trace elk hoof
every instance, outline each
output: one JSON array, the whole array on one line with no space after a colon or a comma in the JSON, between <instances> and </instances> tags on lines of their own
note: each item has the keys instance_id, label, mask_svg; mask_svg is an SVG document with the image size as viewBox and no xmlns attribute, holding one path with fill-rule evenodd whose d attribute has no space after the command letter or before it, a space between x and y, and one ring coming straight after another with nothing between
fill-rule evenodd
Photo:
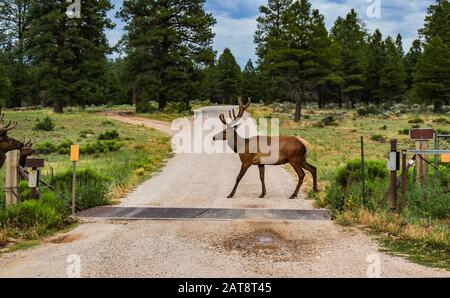
<instances>
[{"instance_id":1,"label":"elk hoof","mask_svg":"<svg viewBox=\"0 0 450 298\"><path fill-rule=\"evenodd\" d=\"M291 195L289 199L292 200L297 199L297 195Z\"/></svg>"},{"instance_id":2,"label":"elk hoof","mask_svg":"<svg viewBox=\"0 0 450 298\"><path fill-rule=\"evenodd\" d=\"M266 195L267 194L262 194L258 197L260 198L264 198Z\"/></svg>"},{"instance_id":3,"label":"elk hoof","mask_svg":"<svg viewBox=\"0 0 450 298\"><path fill-rule=\"evenodd\" d=\"M234 196L234 194L230 194L230 195L226 197L228 198L233 198Z\"/></svg>"}]
</instances>

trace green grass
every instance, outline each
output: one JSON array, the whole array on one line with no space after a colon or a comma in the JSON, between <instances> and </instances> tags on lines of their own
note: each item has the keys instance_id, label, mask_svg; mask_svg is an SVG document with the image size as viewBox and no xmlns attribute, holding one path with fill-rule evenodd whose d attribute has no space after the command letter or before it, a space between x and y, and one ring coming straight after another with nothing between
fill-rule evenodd
<instances>
[{"instance_id":1,"label":"green grass","mask_svg":"<svg viewBox=\"0 0 450 298\"><path fill-rule=\"evenodd\" d=\"M400 116L359 116L356 111L308 108L304 109L304 119L298 124L292 120L293 111L280 113L267 106L253 106L250 112L256 117L280 118L280 134L300 136L309 142L312 146L308 156L309 162L317 166L321 193L312 196L318 207L334 208L337 223L346 226L358 226L372 235L381 244L382 248L390 253L400 255L412 261L425 265L450 270L450 230L449 218L431 217L447 208L441 204L447 204L446 193L427 195L428 200L424 200L426 193L420 193L410 185L408 198L418 198L421 204L412 199L408 199L409 206L399 215L392 214L379 206L379 202L388 190L388 179L373 179L367 182L368 191L372 189L370 201L371 211L361 207L361 191L357 181L343 193L336 181L337 168L345 169L350 161L361 158L360 139L363 135L365 142L365 159L379 161L381 169L386 169L384 165L387 154L390 150L389 139L398 139L400 149L414 148L414 143L409 140L408 131L420 122L420 127L431 127L438 131L450 131L449 116L429 114L404 114ZM345 201L337 207L330 205L326 193L337 199L343 196ZM337 122L335 126L318 125L331 117ZM311 180L308 174L305 186L311 190ZM450 143L443 141L440 147L450 149ZM441 168L444 176L448 173ZM422 212L417 212L417 207L418 205ZM430 149L434 146L430 143Z\"/></svg>"},{"instance_id":2,"label":"green grass","mask_svg":"<svg viewBox=\"0 0 450 298\"><path fill-rule=\"evenodd\" d=\"M18 127L10 133L11 136L20 140L31 138L36 147L48 141L57 146L65 140L70 140L82 147L88 144L96 142L98 137L108 131L116 130L119 134L118 142L124 143L122 148L115 152L101 153L86 155L81 154L77 169L81 170L92 168L101 175L110 179L110 187L109 198L113 200L118 198L130 189L149 177L161 167L170 155L170 140L168 136L155 130L143 127L126 124L108 119L96 113L75 110L58 115L47 109L35 111L5 111L7 121L11 120L18 121ZM46 161L46 165L42 172L45 182L51 182L51 174L56 175L70 170L72 166L69 154L55 154L41 155ZM37 131L33 129L37 119L43 119L46 115L50 117L55 124L53 131ZM0 189L4 189L5 171L3 167L0 171Z\"/></svg>"}]
</instances>

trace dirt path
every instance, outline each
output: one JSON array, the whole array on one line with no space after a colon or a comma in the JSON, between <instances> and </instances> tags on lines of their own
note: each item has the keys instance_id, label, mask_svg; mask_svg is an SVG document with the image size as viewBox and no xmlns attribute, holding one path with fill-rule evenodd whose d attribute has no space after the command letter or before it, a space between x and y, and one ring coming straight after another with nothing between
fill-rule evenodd
<instances>
[{"instance_id":1,"label":"dirt path","mask_svg":"<svg viewBox=\"0 0 450 298\"><path fill-rule=\"evenodd\" d=\"M408 262L403 259L378 252L378 247L357 229L344 229L329 221L216 221L197 220L181 221L124 221L90 220L66 235L53 237L44 244L36 248L0 256L0 277L22 276L36 276L65 277L69 268L68 257L74 254L80 257L80 272L82 277L366 277L370 258L374 256L380 260L381 277L409 277L450 276L449 272L428 268ZM226 199L239 168L239 159L233 154L195 154L183 153L176 155L157 176L146 182L121 201L123 206L262 208L305 209L312 208L311 202L302 197L297 200L287 200L295 185L295 179L281 167L271 167L267 169L268 195L266 199L257 199L260 192L259 176L256 169L250 172L243 181L235 199ZM160 129L174 135L167 123L140 118L109 114L113 119ZM220 110L216 108L208 108L201 114L207 117L216 117Z\"/></svg>"}]
</instances>

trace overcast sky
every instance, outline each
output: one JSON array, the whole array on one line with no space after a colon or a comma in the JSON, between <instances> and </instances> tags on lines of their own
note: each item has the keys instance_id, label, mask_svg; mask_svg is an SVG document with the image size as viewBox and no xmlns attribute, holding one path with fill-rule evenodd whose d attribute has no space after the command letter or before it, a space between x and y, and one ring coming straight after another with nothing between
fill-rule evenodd
<instances>
[{"instance_id":1,"label":"overcast sky","mask_svg":"<svg viewBox=\"0 0 450 298\"><path fill-rule=\"evenodd\" d=\"M325 17L327 28L331 27L338 16L345 16L352 8L356 9L360 17L367 26L370 32L379 27L385 38L388 34L395 37L399 32L403 37L406 52L418 35L417 31L422 27L428 6L434 3L434 0L311 0L313 8L317 8ZM244 66L249 59L256 60L255 53L255 46L253 42L253 36L256 29L256 19L259 14L258 7L265 4L268 0L207 0L205 7L207 11L212 13L218 22L213 29L216 34L214 41L214 48L220 54L226 46L231 49L240 65ZM115 18L115 12L111 11L110 16L117 25L115 29L107 33L111 44L113 45L121 38L123 26L120 20ZM374 2L381 3L380 18L375 17ZM124 0L112 0L116 12L121 6Z\"/></svg>"}]
</instances>

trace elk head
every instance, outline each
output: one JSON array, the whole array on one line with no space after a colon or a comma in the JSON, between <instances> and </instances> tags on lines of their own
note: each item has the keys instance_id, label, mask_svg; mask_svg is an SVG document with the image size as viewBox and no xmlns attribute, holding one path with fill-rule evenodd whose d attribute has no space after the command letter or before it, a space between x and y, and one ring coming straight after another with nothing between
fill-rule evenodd
<instances>
[{"instance_id":1,"label":"elk head","mask_svg":"<svg viewBox=\"0 0 450 298\"><path fill-rule=\"evenodd\" d=\"M237 116L234 109L230 110L229 113L229 118L233 120L231 122L227 122L223 113L219 117L221 121L225 126L224 130L213 137L213 141L227 140L227 136L233 136L233 138L235 133L238 128L239 128L240 124L238 124L239 121L242 117L245 111L247 110L251 103L251 99L249 97L247 104L244 105L241 97L238 98L239 106L239 110Z\"/></svg>"},{"instance_id":2,"label":"elk head","mask_svg":"<svg viewBox=\"0 0 450 298\"><path fill-rule=\"evenodd\" d=\"M24 144L21 142L12 138L7 135L8 131L12 130L13 129L17 126L17 122L13 122L9 121L9 122L5 127L4 122L4 114L2 113L0 117L0 152L5 153L14 150L19 150L23 148Z\"/></svg>"}]
</instances>

